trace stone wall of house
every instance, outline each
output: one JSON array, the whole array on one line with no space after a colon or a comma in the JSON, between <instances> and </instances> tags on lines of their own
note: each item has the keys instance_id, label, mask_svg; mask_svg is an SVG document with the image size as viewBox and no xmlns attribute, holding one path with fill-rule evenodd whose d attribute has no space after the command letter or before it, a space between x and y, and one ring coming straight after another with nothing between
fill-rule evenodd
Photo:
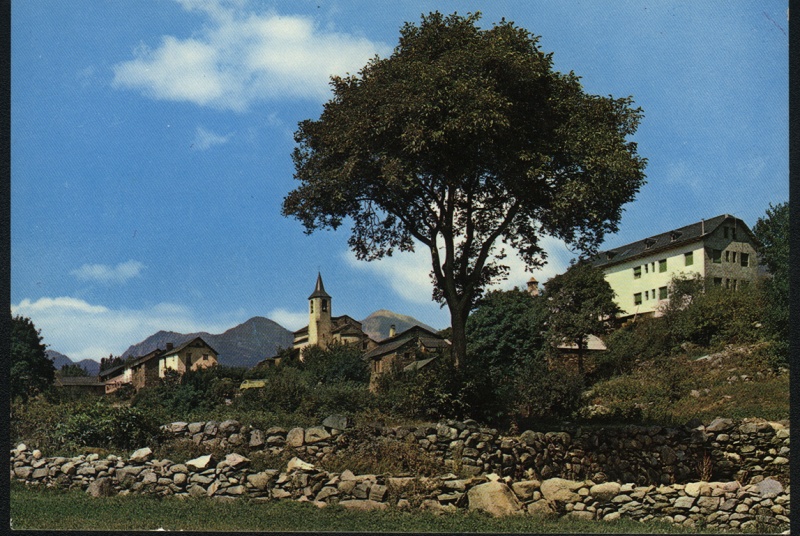
<instances>
[{"instance_id":1,"label":"stone wall of house","mask_svg":"<svg viewBox=\"0 0 800 536\"><path fill-rule=\"evenodd\" d=\"M430 455L449 471L474 476L491 473L514 478L547 478L590 479L599 483L610 481L635 483L639 485L665 485L695 481L700 479L748 482L754 476L774 476L788 483L789 429L784 424L755 420L735 421L728 419L717 419L705 426L675 428L635 426L575 429L561 432L542 432L526 431L518 436L502 436L496 429L483 427L472 421L448 421L410 426L391 427L373 426L366 432L389 441L403 441ZM164 427L169 434L195 442L209 450L233 448L245 453L262 449L277 455L286 451L313 462L322 461L355 439L346 418L332 415L318 427L286 429L275 427L264 430L242 426L234 421L217 422L173 423Z\"/></svg>"},{"instance_id":2,"label":"stone wall of house","mask_svg":"<svg viewBox=\"0 0 800 536\"><path fill-rule=\"evenodd\" d=\"M11 451L11 477L31 485L79 488L96 497L137 493L215 498L222 501L246 497L253 501L290 500L310 502L321 508L334 503L348 509L369 510L390 508L407 509L416 508L438 512L452 512L462 508L485 511L495 515L520 514L550 517L564 516L608 521L624 517L644 521L659 521L711 529L765 529L789 526L790 489L775 479L756 476L745 486L736 481L693 482L685 484L649 485L554 478L540 479L518 479L493 473L467 477L447 474L431 478L366 474L356 475L349 471L338 473L326 472L296 457L280 469L252 471L249 458L233 452L217 459L212 455L205 455L183 463L153 459L150 448L139 449L126 459L112 455L102 458L98 454L45 458L41 452L21 444Z\"/></svg>"}]
</instances>

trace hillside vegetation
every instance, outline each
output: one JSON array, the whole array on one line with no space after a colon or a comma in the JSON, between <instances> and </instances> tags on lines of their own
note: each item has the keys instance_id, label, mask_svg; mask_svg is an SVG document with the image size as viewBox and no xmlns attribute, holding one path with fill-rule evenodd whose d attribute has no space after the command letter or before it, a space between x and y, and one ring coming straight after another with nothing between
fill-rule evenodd
<instances>
[{"instance_id":1,"label":"hillside vegetation","mask_svg":"<svg viewBox=\"0 0 800 536\"><path fill-rule=\"evenodd\" d=\"M356 424L379 422L386 424L468 418L506 432L561 427L565 423L596 424L641 423L681 425L697 419L707 422L715 417L789 419L787 258L779 236L788 237L788 206L782 205L768 210L768 217L754 226L758 236L771 233L763 242L773 245L760 253L773 275L736 291L708 284L700 277L678 277L671 282L669 303L657 318L639 318L623 326L603 326L607 351L585 356L585 367L557 349L554 341L566 328L555 321L552 294L586 286L608 285L602 278L587 277L584 268L567 270L559 285L546 285L544 294L536 298L521 290L489 292L477 304L468 320L468 365L457 369L447 352L418 371L390 370L379 378L376 392L369 391L370 371L359 348L343 345L306 349L303 362L285 351L279 366L249 369L222 366L164 378L160 385L134 393L124 390L103 398L75 397L52 390L21 390L12 405L11 438L52 454L86 448L124 449L160 442L158 426L168 422L234 419L259 428L316 425L333 413L347 416ZM18 378L27 378L39 360L52 367L30 321L18 320L28 337L16 341L15 349L30 341L29 361L20 361L14 370ZM570 308L569 317L597 316L595 308ZM263 387L243 390L239 387L244 379L263 380Z\"/></svg>"}]
</instances>

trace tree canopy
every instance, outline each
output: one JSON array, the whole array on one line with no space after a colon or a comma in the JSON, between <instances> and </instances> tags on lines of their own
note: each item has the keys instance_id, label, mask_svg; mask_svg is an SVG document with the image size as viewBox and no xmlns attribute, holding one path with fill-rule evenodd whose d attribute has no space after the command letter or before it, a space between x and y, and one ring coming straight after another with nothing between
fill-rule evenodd
<instances>
[{"instance_id":1,"label":"tree canopy","mask_svg":"<svg viewBox=\"0 0 800 536\"><path fill-rule=\"evenodd\" d=\"M487 30L478 28L479 14L445 16L437 12L422 17L420 24L405 23L397 46L389 58L373 58L358 74L332 78L333 98L325 104L320 119L302 121L295 135L295 177L301 184L284 198L283 215L298 218L309 234L319 228L337 228L347 220L353 222L349 244L359 260L373 260L422 245L431 252L433 298L449 308L453 333L453 354L456 367L466 354L465 320L487 284L507 276L504 245L514 250L530 268L542 265L546 257L538 239L545 233L585 251L593 251L607 233L616 231L623 204L632 200L644 182L645 160L638 156L636 144L626 139L637 131L642 109L634 108L632 98L604 97L585 93L576 74L555 72L551 55L541 51L536 36L504 19Z\"/></svg>"},{"instance_id":2,"label":"tree canopy","mask_svg":"<svg viewBox=\"0 0 800 536\"><path fill-rule=\"evenodd\" d=\"M546 282L544 296L549 310L548 325L551 341L555 344L569 342L577 344L580 372L584 372L582 355L589 335L601 335L611 331L611 323L620 310L614 299L614 292L604 277L602 271L593 267L587 262L578 262L570 267L567 271Z\"/></svg>"},{"instance_id":3,"label":"tree canopy","mask_svg":"<svg viewBox=\"0 0 800 536\"><path fill-rule=\"evenodd\" d=\"M766 289L771 305L766 310L765 320L768 327L774 336L788 347L789 327L789 251L790 231L789 208L788 201L774 206L770 204L765 216L759 219L753 229L755 235L759 242L758 252L761 263L766 266L772 276L766 283Z\"/></svg>"},{"instance_id":4,"label":"tree canopy","mask_svg":"<svg viewBox=\"0 0 800 536\"><path fill-rule=\"evenodd\" d=\"M40 333L29 318L20 316L13 316L11 326L11 374L10 383L12 399L19 397L25 399L50 388L54 380L55 370L53 362L47 357Z\"/></svg>"}]
</instances>

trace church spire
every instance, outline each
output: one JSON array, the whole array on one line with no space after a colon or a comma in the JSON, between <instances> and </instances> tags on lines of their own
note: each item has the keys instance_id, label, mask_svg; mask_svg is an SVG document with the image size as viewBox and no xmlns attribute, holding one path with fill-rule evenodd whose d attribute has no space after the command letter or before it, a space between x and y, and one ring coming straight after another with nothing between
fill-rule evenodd
<instances>
[{"instance_id":1,"label":"church spire","mask_svg":"<svg viewBox=\"0 0 800 536\"><path fill-rule=\"evenodd\" d=\"M318 276L314 292L310 295L308 299L321 298L329 298L330 300L331 296L325 292L324 286L322 280L321 275L318 271Z\"/></svg>"}]
</instances>

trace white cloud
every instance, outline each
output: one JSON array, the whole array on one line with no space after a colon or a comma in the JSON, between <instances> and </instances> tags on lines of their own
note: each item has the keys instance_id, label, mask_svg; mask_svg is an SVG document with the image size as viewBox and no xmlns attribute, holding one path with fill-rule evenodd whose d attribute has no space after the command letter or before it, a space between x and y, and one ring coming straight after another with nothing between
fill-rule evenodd
<instances>
[{"instance_id":1,"label":"white cloud","mask_svg":"<svg viewBox=\"0 0 800 536\"><path fill-rule=\"evenodd\" d=\"M356 73L375 53L388 54L391 49L386 44L372 42L365 38L321 29L307 16L283 16L276 13L255 13L244 8L245 3L216 2L180 0L184 10L202 12L210 20L191 37L182 39L166 34L154 50L142 45L134 51L135 58L114 65L113 86L138 90L155 99L187 102L219 109L243 111L254 101L289 97L301 99L324 100L329 97L329 77L334 74Z\"/></svg>"},{"instance_id":2,"label":"white cloud","mask_svg":"<svg viewBox=\"0 0 800 536\"><path fill-rule=\"evenodd\" d=\"M34 301L23 299L19 304L11 306L12 313L29 317L41 332L45 343L51 348L67 355L75 361L88 358L98 360L111 354L119 355L132 345L160 330L188 333L202 331L221 333L236 323L227 323L221 320L216 322L206 322L199 320L189 308L178 304L161 303L146 309L114 309L69 297L44 297Z\"/></svg>"},{"instance_id":3,"label":"white cloud","mask_svg":"<svg viewBox=\"0 0 800 536\"><path fill-rule=\"evenodd\" d=\"M194 141L192 142L193 147L199 150L205 150L215 145L221 145L227 143L232 135L230 134L222 136L198 126L196 129Z\"/></svg>"},{"instance_id":4,"label":"white cloud","mask_svg":"<svg viewBox=\"0 0 800 536\"><path fill-rule=\"evenodd\" d=\"M377 261L366 262L357 260L354 254L349 250L343 253L343 257L350 267L366 271L386 280L395 293L404 299L414 303L430 303L433 286L430 276L431 266L430 255L425 247L417 242L414 252L395 252L392 257L386 257ZM565 271L574 255L562 241L545 235L540 240L540 244L548 254L547 264L531 273L525 271L525 266L521 259L507 247L507 257L501 262L511 268L508 279L493 285L488 288L508 290L518 287L524 288L532 275L541 283Z\"/></svg>"},{"instance_id":5,"label":"white cloud","mask_svg":"<svg viewBox=\"0 0 800 536\"><path fill-rule=\"evenodd\" d=\"M300 312L290 311L282 308L278 308L271 311L267 316L272 320L287 329L294 331L300 329L308 324L309 316L307 311Z\"/></svg>"},{"instance_id":6,"label":"white cloud","mask_svg":"<svg viewBox=\"0 0 800 536\"><path fill-rule=\"evenodd\" d=\"M133 278L140 276L141 272L146 266L140 262L132 260L112 266L101 264L85 264L79 268L70 272L79 279L87 281L96 281L104 283L124 283Z\"/></svg>"}]
</instances>

